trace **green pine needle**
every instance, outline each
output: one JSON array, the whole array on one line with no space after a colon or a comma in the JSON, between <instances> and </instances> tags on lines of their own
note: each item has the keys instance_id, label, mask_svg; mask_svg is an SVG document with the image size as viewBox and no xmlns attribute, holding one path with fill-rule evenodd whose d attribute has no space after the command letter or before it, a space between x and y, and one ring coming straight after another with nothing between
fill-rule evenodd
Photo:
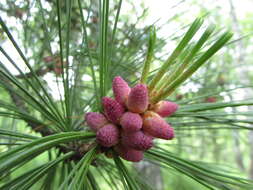
<instances>
[{"instance_id":1,"label":"green pine needle","mask_svg":"<svg viewBox=\"0 0 253 190\"><path fill-rule=\"evenodd\" d=\"M144 64L142 73L141 77L140 82L141 83L145 84L147 80L150 70L150 66L154 55L154 51L156 39L156 31L154 27L151 27L150 32L148 47L146 59Z\"/></svg>"},{"instance_id":2,"label":"green pine needle","mask_svg":"<svg viewBox=\"0 0 253 190\"><path fill-rule=\"evenodd\" d=\"M200 28L203 23L203 20L199 18L193 22L191 26L182 39L178 45L167 60L166 61L161 67L150 83L149 86L149 90L151 94L152 92L152 91L155 87L155 86L162 78L167 71L168 69L174 62L187 45L189 42Z\"/></svg>"}]
</instances>

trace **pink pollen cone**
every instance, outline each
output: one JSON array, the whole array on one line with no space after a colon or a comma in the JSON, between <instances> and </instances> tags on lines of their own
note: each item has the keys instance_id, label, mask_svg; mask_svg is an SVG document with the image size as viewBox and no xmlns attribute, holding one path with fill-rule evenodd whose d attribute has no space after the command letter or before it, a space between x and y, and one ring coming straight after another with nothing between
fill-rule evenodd
<instances>
[{"instance_id":1,"label":"pink pollen cone","mask_svg":"<svg viewBox=\"0 0 253 190\"><path fill-rule=\"evenodd\" d=\"M118 124L119 122L120 117L123 115L124 111L124 109L122 105L115 100L111 98L107 97L103 97L102 100L102 102L105 114L108 120L114 123L114 124Z\"/></svg>"},{"instance_id":2,"label":"pink pollen cone","mask_svg":"<svg viewBox=\"0 0 253 190\"><path fill-rule=\"evenodd\" d=\"M172 127L162 118L157 114L156 113L151 111L146 111L143 117L143 131L154 137L169 140L173 138L174 138L174 131Z\"/></svg>"},{"instance_id":3,"label":"pink pollen cone","mask_svg":"<svg viewBox=\"0 0 253 190\"><path fill-rule=\"evenodd\" d=\"M88 126L95 132L97 131L106 124L108 123L108 122L104 115L100 113L94 112L90 112L85 115L85 121L86 121Z\"/></svg>"},{"instance_id":4,"label":"pink pollen cone","mask_svg":"<svg viewBox=\"0 0 253 190\"><path fill-rule=\"evenodd\" d=\"M143 153L144 152L140 151L127 147L124 146L120 144L114 147L115 151L119 154L119 156L128 161L134 162L138 162L142 160L143 158Z\"/></svg>"},{"instance_id":5,"label":"pink pollen cone","mask_svg":"<svg viewBox=\"0 0 253 190\"><path fill-rule=\"evenodd\" d=\"M119 130L115 125L111 124L110 124L105 125L105 126L98 130L96 138L97 142L101 145L105 147L111 147L117 144L119 140Z\"/></svg>"},{"instance_id":6,"label":"pink pollen cone","mask_svg":"<svg viewBox=\"0 0 253 190\"><path fill-rule=\"evenodd\" d=\"M120 124L125 132L128 133L130 133L138 131L141 129L143 123L142 121L142 117L138 114L137 113L125 112L121 118L120 120Z\"/></svg>"},{"instance_id":7,"label":"pink pollen cone","mask_svg":"<svg viewBox=\"0 0 253 190\"><path fill-rule=\"evenodd\" d=\"M113 80L112 86L113 88L114 98L115 96L116 101L123 105L125 105L127 99L131 89L128 85L126 81L123 80L120 76L116 76Z\"/></svg>"},{"instance_id":8,"label":"pink pollen cone","mask_svg":"<svg viewBox=\"0 0 253 190\"><path fill-rule=\"evenodd\" d=\"M176 103L168 101L161 101L157 103L154 107L154 112L158 113L161 117L167 117L171 115L178 109L178 105Z\"/></svg>"},{"instance_id":9,"label":"pink pollen cone","mask_svg":"<svg viewBox=\"0 0 253 190\"><path fill-rule=\"evenodd\" d=\"M148 135L143 133L142 131L140 131L133 133L129 134L125 134L123 131L121 138L121 143L127 147L129 147L138 150L142 150L142 151L150 149L153 145L153 141L152 143L153 138L152 137Z\"/></svg>"},{"instance_id":10,"label":"pink pollen cone","mask_svg":"<svg viewBox=\"0 0 253 190\"><path fill-rule=\"evenodd\" d=\"M130 93L129 94L127 102L127 108L132 112L137 113L141 113L145 112L148 107L149 102L148 97L148 90L146 85L142 84L138 84L133 88L132 88Z\"/></svg>"}]
</instances>

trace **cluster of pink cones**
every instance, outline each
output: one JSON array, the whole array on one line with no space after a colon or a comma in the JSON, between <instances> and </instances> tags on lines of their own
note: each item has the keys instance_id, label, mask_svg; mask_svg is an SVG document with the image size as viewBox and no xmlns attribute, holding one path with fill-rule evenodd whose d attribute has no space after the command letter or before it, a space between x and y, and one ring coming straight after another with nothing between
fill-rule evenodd
<instances>
[{"instance_id":1,"label":"cluster of pink cones","mask_svg":"<svg viewBox=\"0 0 253 190\"><path fill-rule=\"evenodd\" d=\"M172 102L166 101L161 101L154 105L149 104L149 98L148 89L145 84L138 84L131 89L125 81L120 77L118 76L113 79L113 91L115 99L104 97L102 101L104 113L90 112L86 114L85 119L88 125L92 131L96 132L96 140L102 147L113 148L123 159L134 162L137 162L143 159L143 151L150 149L153 145L153 139L157 138L169 140L174 137L174 133L173 129L162 117L167 117L174 113L177 109L178 105Z\"/></svg>"}]
</instances>

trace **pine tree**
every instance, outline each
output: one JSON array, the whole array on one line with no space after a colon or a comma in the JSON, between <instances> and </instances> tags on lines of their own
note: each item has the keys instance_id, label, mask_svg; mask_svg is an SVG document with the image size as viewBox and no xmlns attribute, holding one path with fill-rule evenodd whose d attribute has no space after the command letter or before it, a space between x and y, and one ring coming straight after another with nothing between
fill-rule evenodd
<instances>
[{"instance_id":1,"label":"pine tree","mask_svg":"<svg viewBox=\"0 0 253 190\"><path fill-rule=\"evenodd\" d=\"M7 19L0 18L1 36L13 46L11 50L1 46L0 51L5 59L0 62L0 82L2 93L0 102L2 121L0 133L4 138L0 148L0 189L150 189L156 189L134 166L132 162L148 162L160 167L171 176L187 179L199 189L253 189L253 182L221 166L204 162L206 160L195 161L185 158L172 148L184 138L183 130L190 132L198 130L209 124L226 124L228 130L241 129L251 129L246 125L239 125L237 120L227 119L225 108L253 105L253 101L227 102L216 102L216 99L210 99L210 93L177 100L178 87L186 84L198 69L206 64L215 53L228 44L232 36L232 32L217 30L214 25L203 26L204 18L198 18L183 29L184 34L176 38L177 45L164 60L156 55L164 45L164 41L156 36L155 26L139 29L120 18L122 2L105 0L95 3L78 0L74 1L41 1L37 1L23 1L19 8L12 0L2 9L12 6L11 11L5 11L21 20L23 31L19 33L9 28ZM208 98L204 103L190 103L201 97ZM17 52L22 61L14 60L13 51ZM115 82L115 76L120 76L126 83ZM139 132L134 136L121 133L124 131ZM225 116L220 120L215 120L214 116ZM217 132L220 128L214 126L211 131ZM127 24L123 27L118 27L118 22ZM134 141L141 138L140 145ZM153 62L158 62L159 66L155 67ZM13 66L18 74L13 73ZM37 9L31 13L32 7ZM247 124L251 122L240 120ZM116 100L112 99L114 94Z\"/></svg>"}]
</instances>

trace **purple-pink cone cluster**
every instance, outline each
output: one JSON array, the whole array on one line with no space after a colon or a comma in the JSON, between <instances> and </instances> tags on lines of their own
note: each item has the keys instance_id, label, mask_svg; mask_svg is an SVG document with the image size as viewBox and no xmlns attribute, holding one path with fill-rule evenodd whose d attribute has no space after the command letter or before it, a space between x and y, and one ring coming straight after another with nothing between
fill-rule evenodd
<instances>
[{"instance_id":1,"label":"purple-pink cone cluster","mask_svg":"<svg viewBox=\"0 0 253 190\"><path fill-rule=\"evenodd\" d=\"M104 113L90 112L85 115L85 120L92 131L96 132L96 140L102 147L113 148L123 159L134 162L137 162L143 159L143 151L150 149L153 145L153 139L157 138L169 140L174 137L174 133L173 129L163 118L171 115L178 109L178 105L172 102L166 101L161 101L154 105L150 105L149 100L148 89L145 84L138 84L131 89L125 81L120 76L116 76L113 81L113 91L115 99L105 97L102 99L103 109Z\"/></svg>"}]
</instances>

